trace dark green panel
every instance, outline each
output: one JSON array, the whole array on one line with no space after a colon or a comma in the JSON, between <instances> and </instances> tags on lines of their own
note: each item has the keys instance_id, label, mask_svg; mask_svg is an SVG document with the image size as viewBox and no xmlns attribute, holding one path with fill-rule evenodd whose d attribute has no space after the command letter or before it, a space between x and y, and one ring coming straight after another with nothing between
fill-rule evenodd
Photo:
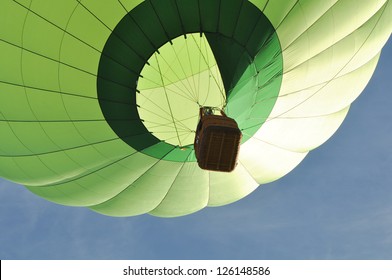
<instances>
[{"instance_id":1,"label":"dark green panel","mask_svg":"<svg viewBox=\"0 0 392 280\"><path fill-rule=\"evenodd\" d=\"M271 24L266 17L261 17L257 24L254 28L251 36L246 43L246 48L249 53L257 53L268 41L273 40L278 40L276 33ZM276 52L280 52L280 46L278 49L275 49L272 51Z\"/></svg>"},{"instance_id":2,"label":"dark green panel","mask_svg":"<svg viewBox=\"0 0 392 280\"><path fill-rule=\"evenodd\" d=\"M159 20L165 31L167 37L172 39L177 37L183 34L183 28L182 23L180 19L180 16L176 7L176 0L167 1L155 0L151 2L155 12L157 10Z\"/></svg>"},{"instance_id":3,"label":"dark green panel","mask_svg":"<svg viewBox=\"0 0 392 280\"><path fill-rule=\"evenodd\" d=\"M116 41L113 44L114 47L109 49L105 54L106 56L125 68L132 74L137 75L140 67L143 67L146 61L143 57L134 50L134 47L124 40L122 36L112 35L112 41Z\"/></svg>"},{"instance_id":4,"label":"dark green panel","mask_svg":"<svg viewBox=\"0 0 392 280\"><path fill-rule=\"evenodd\" d=\"M101 56L100 65L105 65L105 67L100 67L98 75L98 80L99 84L103 79L131 89L136 87L136 80L139 75L131 71L122 65L118 64L116 61L112 60L109 56L104 55ZM110 93L114 95L114 92Z\"/></svg>"},{"instance_id":5,"label":"dark green panel","mask_svg":"<svg viewBox=\"0 0 392 280\"><path fill-rule=\"evenodd\" d=\"M219 30L218 32L229 38L233 37L233 33L234 34L238 24L239 17L243 4L246 1L238 0L233 0L229 1L222 1L222 3L220 7L220 13Z\"/></svg>"},{"instance_id":6,"label":"dark green panel","mask_svg":"<svg viewBox=\"0 0 392 280\"><path fill-rule=\"evenodd\" d=\"M136 104L132 103L131 104L130 95L134 93L134 88L131 88L131 85L128 87L118 84L109 80L104 79L98 77L97 80L99 80L100 88L102 91L107 92L112 92L112 94L107 96L107 98L101 98L100 101L102 103L116 103L121 102L119 103L127 104L130 106L136 106L134 105ZM136 80L136 77L134 77L134 78L130 80Z\"/></svg>"},{"instance_id":7,"label":"dark green panel","mask_svg":"<svg viewBox=\"0 0 392 280\"><path fill-rule=\"evenodd\" d=\"M133 17L131 13L126 15L116 27L113 32L128 45L133 47L132 48L135 52L141 58L146 62L149 58L148 54L154 52L156 48L153 44L148 38L144 32L139 26L139 25ZM108 52L111 50L107 50Z\"/></svg>"},{"instance_id":8,"label":"dark green panel","mask_svg":"<svg viewBox=\"0 0 392 280\"><path fill-rule=\"evenodd\" d=\"M259 21L263 19L264 17L259 11L258 9L255 9L254 5L248 2L245 2L242 7L239 16L236 29L235 30L233 37L236 41L241 42L247 42L248 40L251 36L255 27Z\"/></svg>"},{"instance_id":9,"label":"dark green panel","mask_svg":"<svg viewBox=\"0 0 392 280\"><path fill-rule=\"evenodd\" d=\"M154 44L154 46L158 48L162 45L169 40L163 27L159 20L158 16L152 5L150 1L145 1L130 12L140 28ZM128 30L132 35L132 30ZM145 53L145 51L142 52Z\"/></svg>"},{"instance_id":10,"label":"dark green panel","mask_svg":"<svg viewBox=\"0 0 392 280\"><path fill-rule=\"evenodd\" d=\"M217 32L219 28L219 18L221 2L223 1L199 0L200 6L200 15L202 23L202 27L204 31L213 32Z\"/></svg>"},{"instance_id":11,"label":"dark green panel","mask_svg":"<svg viewBox=\"0 0 392 280\"><path fill-rule=\"evenodd\" d=\"M251 62L251 58L249 56L245 51L244 47L241 46L236 42L231 39L221 35L221 34L212 33L210 34L206 34L209 43L214 53L215 58L219 66L220 71L225 87L226 91L228 92L237 84L239 75L244 72Z\"/></svg>"},{"instance_id":12,"label":"dark green panel","mask_svg":"<svg viewBox=\"0 0 392 280\"><path fill-rule=\"evenodd\" d=\"M180 14L184 29L186 33L190 33L197 32L201 31L201 25L200 19L199 6L198 1L192 0L176 0L178 8Z\"/></svg>"}]
</instances>

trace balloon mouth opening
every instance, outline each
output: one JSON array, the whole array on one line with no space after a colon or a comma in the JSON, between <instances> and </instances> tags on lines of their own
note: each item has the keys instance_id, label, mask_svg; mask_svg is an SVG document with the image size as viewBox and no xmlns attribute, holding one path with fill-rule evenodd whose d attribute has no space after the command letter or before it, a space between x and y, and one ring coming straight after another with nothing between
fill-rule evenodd
<instances>
[{"instance_id":1,"label":"balloon mouth opening","mask_svg":"<svg viewBox=\"0 0 392 280\"><path fill-rule=\"evenodd\" d=\"M280 90L283 64L279 40L274 28L263 12L250 2L241 0L230 1L230 5L239 9L228 9L223 7L218 0L200 2L196 0L182 1L159 0L161 1L145 1L137 5L124 16L110 34L102 51L97 78L97 89L99 104L106 121L119 138L135 150L153 157L173 161L196 161L193 151L193 145L200 107L205 106L224 108L227 115L236 120L243 135L241 144L245 142L256 133L268 117L274 105Z\"/></svg>"},{"instance_id":2,"label":"balloon mouth opening","mask_svg":"<svg viewBox=\"0 0 392 280\"><path fill-rule=\"evenodd\" d=\"M194 144L195 132L199 116L199 108L205 106L224 108L226 101L226 95L221 75L213 53L206 37L201 33L191 33L176 38L165 44L154 52L143 68L137 83L136 101L138 113L146 128L153 135L162 141L184 149Z\"/></svg>"}]
</instances>

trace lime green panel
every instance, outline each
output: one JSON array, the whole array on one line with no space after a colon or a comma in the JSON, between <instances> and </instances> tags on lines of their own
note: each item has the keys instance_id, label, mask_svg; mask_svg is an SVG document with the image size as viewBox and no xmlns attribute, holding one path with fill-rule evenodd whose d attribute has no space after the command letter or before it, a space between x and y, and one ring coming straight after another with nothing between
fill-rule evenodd
<instances>
[{"instance_id":1,"label":"lime green panel","mask_svg":"<svg viewBox=\"0 0 392 280\"><path fill-rule=\"evenodd\" d=\"M65 179L64 181L57 184L38 187L27 187L30 191L51 201L61 204L75 206L89 206L102 203L119 194L149 169L157 160L139 153L135 153L128 156L103 162L93 168L89 168L87 172L78 175L72 178Z\"/></svg>"},{"instance_id":2,"label":"lime green panel","mask_svg":"<svg viewBox=\"0 0 392 280\"><path fill-rule=\"evenodd\" d=\"M68 121L66 122L42 122L41 125L42 128L45 129L46 133L58 147L56 150L67 149L87 145L95 142L88 142L80 133L75 127L74 123ZM45 147L43 152L50 152L51 150Z\"/></svg>"},{"instance_id":3,"label":"lime green panel","mask_svg":"<svg viewBox=\"0 0 392 280\"><path fill-rule=\"evenodd\" d=\"M30 181L34 179L22 169L18 165L12 157L2 157L4 156L0 157L0 177L2 177L6 178L11 181L20 182Z\"/></svg>"},{"instance_id":4,"label":"lime green panel","mask_svg":"<svg viewBox=\"0 0 392 280\"><path fill-rule=\"evenodd\" d=\"M106 26L106 29L113 30L117 24L126 13L124 7L129 6L133 2L141 2L139 1L130 1L108 0L103 1L89 0L84 0L79 2L79 5L85 9L90 13L90 17L94 17L98 21L102 22L101 24ZM100 25L96 22L94 23L92 22L93 25ZM125 4L126 1L129 4ZM84 24L84 18L83 21Z\"/></svg>"},{"instance_id":5,"label":"lime green panel","mask_svg":"<svg viewBox=\"0 0 392 280\"><path fill-rule=\"evenodd\" d=\"M86 43L68 34L65 34L61 46L61 51L60 58L61 62L67 65L72 66L72 68L80 72L84 72L91 73L93 76L96 73L98 66L100 54L99 49L97 49L91 45Z\"/></svg>"},{"instance_id":6,"label":"lime green panel","mask_svg":"<svg viewBox=\"0 0 392 280\"><path fill-rule=\"evenodd\" d=\"M123 191L108 201L99 205L90 207L90 209L103 214L113 216L129 216L143 214L152 210L159 205L171 187L175 179L183 164L181 163L165 161L157 161L150 169Z\"/></svg>"},{"instance_id":7,"label":"lime green panel","mask_svg":"<svg viewBox=\"0 0 392 280\"><path fill-rule=\"evenodd\" d=\"M219 206L231 203L240 199L244 197L250 193L258 187L258 184L243 166L240 162L233 172L229 173L219 172L210 172L210 188L208 206Z\"/></svg>"},{"instance_id":8,"label":"lime green panel","mask_svg":"<svg viewBox=\"0 0 392 280\"><path fill-rule=\"evenodd\" d=\"M163 29L167 40L174 38L183 34L183 27L181 21L181 15L177 11L176 4L172 1L150 1L152 2L147 2L151 8L159 13L158 19L150 24L156 24L155 27L157 29ZM199 15L199 8L196 8L192 2L191 5L195 8L193 13ZM155 17L151 17L151 13L149 13L148 17L153 18ZM154 27L154 25L151 26Z\"/></svg>"},{"instance_id":9,"label":"lime green panel","mask_svg":"<svg viewBox=\"0 0 392 280\"><path fill-rule=\"evenodd\" d=\"M49 24L56 28L61 29L65 29L69 21L69 19L72 15L75 9L78 5L78 1L66 1L32 1L31 3L30 10L41 18L51 23Z\"/></svg>"},{"instance_id":10,"label":"lime green panel","mask_svg":"<svg viewBox=\"0 0 392 280\"><path fill-rule=\"evenodd\" d=\"M0 121L0 133L1 137L0 148L2 152L1 156L11 156L17 154L27 154L31 153L31 152L27 146L19 139L13 129L12 125L9 123L5 121Z\"/></svg>"},{"instance_id":11,"label":"lime green panel","mask_svg":"<svg viewBox=\"0 0 392 280\"><path fill-rule=\"evenodd\" d=\"M69 116L64 106L63 97L61 93L35 89L25 88L26 95L26 99L35 117L39 121L50 121L54 122L59 121L69 121ZM26 118L23 120L28 120L32 118ZM19 118L22 120L24 118Z\"/></svg>"},{"instance_id":12,"label":"lime green panel","mask_svg":"<svg viewBox=\"0 0 392 280\"><path fill-rule=\"evenodd\" d=\"M244 165L251 176L260 184L265 184L273 181L285 175L289 172L303 160L308 153L299 153L286 150L262 140L261 140L254 136L241 147L240 162Z\"/></svg>"},{"instance_id":13,"label":"lime green panel","mask_svg":"<svg viewBox=\"0 0 392 280\"><path fill-rule=\"evenodd\" d=\"M79 41L84 44L92 47L98 50L102 49L105 43L107 38L110 34L111 30L100 21L92 14L87 10L85 6L79 4L71 16L70 15L69 21L66 27L66 32Z\"/></svg>"},{"instance_id":14,"label":"lime green panel","mask_svg":"<svg viewBox=\"0 0 392 280\"><path fill-rule=\"evenodd\" d=\"M54 178L58 178L59 174L54 171L51 167L42 162L39 157L26 157L4 158L0 157L1 167L5 167L5 165L11 163L10 167L16 167L12 173L12 177L9 179L14 180L21 184L32 183L39 185L44 185L48 183L53 181ZM22 173L18 173L19 169L24 171ZM12 162L17 165L12 166Z\"/></svg>"},{"instance_id":15,"label":"lime green panel","mask_svg":"<svg viewBox=\"0 0 392 280\"><path fill-rule=\"evenodd\" d=\"M84 98L76 96L68 95L62 95L62 100L67 112L71 119L80 120L102 120L103 118L101 111L99 109L98 102L96 99L88 98Z\"/></svg>"},{"instance_id":16,"label":"lime green panel","mask_svg":"<svg viewBox=\"0 0 392 280\"><path fill-rule=\"evenodd\" d=\"M287 50L290 54L291 58L287 60L286 70L290 70L296 67L302 62L311 60L317 55L330 48L331 56L337 59L333 61L329 60L322 62L329 67L339 62L343 64L347 62L339 54L345 50L331 46L338 44L346 38L354 34L359 30L368 28L361 40L367 40L368 34L372 33L374 28L383 12L384 8L379 11L382 6L380 1L372 2L368 1L361 3L362 7L361 12L356 10L356 20L350 21L344 21L347 15L345 12L354 6L357 6L356 1L340 1L318 19L314 24L309 27L305 26L306 32L297 35L296 39L288 45ZM324 31L337 21L341 23L338 30L330 33L329 37ZM357 48L363 44L357 41L354 43L348 44L353 48ZM370 12L364 13L363 9L370 9Z\"/></svg>"},{"instance_id":17,"label":"lime green panel","mask_svg":"<svg viewBox=\"0 0 392 280\"><path fill-rule=\"evenodd\" d=\"M88 72L84 72L78 69L63 65L60 65L59 74L59 82L61 91L68 94L73 95L85 96L90 97L96 97L96 76Z\"/></svg>"},{"instance_id":18,"label":"lime green panel","mask_svg":"<svg viewBox=\"0 0 392 280\"><path fill-rule=\"evenodd\" d=\"M24 51L21 58L23 83L31 87L41 88L45 89L58 90L58 63L54 61L30 52L26 52Z\"/></svg>"},{"instance_id":19,"label":"lime green panel","mask_svg":"<svg viewBox=\"0 0 392 280\"><path fill-rule=\"evenodd\" d=\"M63 35L63 31L54 25L49 24L46 20L40 17L33 13L29 13L26 19L23 31L23 36L22 47L30 51L44 56L53 59L58 59L59 55L60 46Z\"/></svg>"},{"instance_id":20,"label":"lime green panel","mask_svg":"<svg viewBox=\"0 0 392 280\"><path fill-rule=\"evenodd\" d=\"M21 34L24 27L24 23L28 10L17 4L12 0L1 0L0 19L0 45L4 41L20 46L21 44L22 38ZM0 54L3 52L1 50Z\"/></svg>"},{"instance_id":21,"label":"lime green panel","mask_svg":"<svg viewBox=\"0 0 392 280\"><path fill-rule=\"evenodd\" d=\"M164 85L169 85L193 76L211 68L217 63L205 37L198 34L188 34L186 39L182 36L172 40L172 43L167 43L159 49L159 56L155 53L148 61L149 65L146 65L141 72L142 77L138 82L138 89L142 90L152 88L161 87ZM192 87L195 81L187 82L187 88ZM165 73L162 77L160 73Z\"/></svg>"},{"instance_id":22,"label":"lime green panel","mask_svg":"<svg viewBox=\"0 0 392 280\"><path fill-rule=\"evenodd\" d=\"M29 90L21 86L17 86L4 83L0 83L0 100L7 100L7 102L0 102L0 118L3 120L11 120L9 121L18 120L26 121L29 120L34 120L35 116L31 110L31 106L27 97L26 94ZM4 134L0 134L3 136Z\"/></svg>"},{"instance_id":23,"label":"lime green panel","mask_svg":"<svg viewBox=\"0 0 392 280\"><path fill-rule=\"evenodd\" d=\"M207 205L209 198L209 172L201 169L198 167L197 163L193 162L191 163L185 163L181 168L170 189L160 204L153 210L148 213L150 214L162 217L170 217L186 215L197 211L203 208Z\"/></svg>"},{"instance_id":24,"label":"lime green panel","mask_svg":"<svg viewBox=\"0 0 392 280\"><path fill-rule=\"evenodd\" d=\"M292 13L293 8L298 7L299 7L300 10L300 2L302 1L296 0L276 0L272 1L268 1L263 11L271 22L275 29L279 29L281 22L286 19L286 17ZM294 22L293 28L297 28L296 27ZM319 2L321 1L316 1ZM327 2L329 1L324 1Z\"/></svg>"},{"instance_id":25,"label":"lime green panel","mask_svg":"<svg viewBox=\"0 0 392 280\"><path fill-rule=\"evenodd\" d=\"M7 177L12 180L22 182L31 186L36 185L38 186L66 180L67 179L80 177L81 175L96 169L109 162L115 161L125 155L132 155L135 151L118 139L114 139L98 143L91 143L83 145L71 147L64 147L54 150L48 150L38 156L30 155L26 155L31 151L21 151L21 154L16 157L0 157L1 164L8 167L3 171L8 173ZM51 163L46 165L57 171L51 178L50 182L47 176L45 183L39 178L34 178L26 173L21 171L18 166L20 162L24 162L26 157L30 161L35 160L39 166L43 163L49 162ZM59 158L59 162L56 164L56 158ZM64 162L69 162L65 166ZM14 145L18 143L14 141ZM69 146L69 143L64 144ZM17 145L14 149L17 150Z\"/></svg>"},{"instance_id":26,"label":"lime green panel","mask_svg":"<svg viewBox=\"0 0 392 280\"><path fill-rule=\"evenodd\" d=\"M6 42L0 40L0 62L1 60L0 75L1 73L0 81L5 82L16 84L23 84L22 75L20 68L20 63L22 56L22 50L19 48Z\"/></svg>"},{"instance_id":27,"label":"lime green panel","mask_svg":"<svg viewBox=\"0 0 392 280\"><path fill-rule=\"evenodd\" d=\"M43 129L40 123L32 122L25 123L19 122L13 122L9 124L9 125L14 133L26 147L30 150L32 154L37 153L41 153L48 150L54 150L59 147L48 137L46 133Z\"/></svg>"},{"instance_id":28,"label":"lime green panel","mask_svg":"<svg viewBox=\"0 0 392 280\"><path fill-rule=\"evenodd\" d=\"M94 168L99 165L108 161L112 161L124 157L124 155L131 155L135 153L135 150L133 150L128 146L122 143L122 141L118 139L112 139L96 143L91 143L88 145L66 149L64 152L76 163L89 169Z\"/></svg>"}]
</instances>

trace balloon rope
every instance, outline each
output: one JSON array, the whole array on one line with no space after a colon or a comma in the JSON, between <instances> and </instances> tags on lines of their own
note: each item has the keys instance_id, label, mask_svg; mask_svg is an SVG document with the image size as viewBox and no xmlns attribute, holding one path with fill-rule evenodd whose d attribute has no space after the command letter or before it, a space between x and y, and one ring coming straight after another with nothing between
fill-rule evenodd
<instances>
[{"instance_id":1,"label":"balloon rope","mask_svg":"<svg viewBox=\"0 0 392 280\"><path fill-rule=\"evenodd\" d=\"M213 72L212 72L210 67L208 67L208 70L210 74L210 77L212 77L220 92L222 97L222 109L226 107L226 95L220 86L220 85ZM201 49L199 43L198 45L194 37L192 35L192 38L197 46L199 50L199 53L203 59L205 63L209 66L209 62L208 57L205 57Z\"/></svg>"}]
</instances>

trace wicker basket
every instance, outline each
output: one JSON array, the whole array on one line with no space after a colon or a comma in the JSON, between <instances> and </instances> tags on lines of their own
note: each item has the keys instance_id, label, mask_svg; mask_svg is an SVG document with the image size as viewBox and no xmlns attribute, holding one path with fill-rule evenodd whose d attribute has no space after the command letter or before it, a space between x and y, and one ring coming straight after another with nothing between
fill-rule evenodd
<instances>
[{"instance_id":1,"label":"wicker basket","mask_svg":"<svg viewBox=\"0 0 392 280\"><path fill-rule=\"evenodd\" d=\"M196 134L194 146L197 160L200 168L213 171L231 172L236 166L242 134L235 120L223 115L222 116L216 115L203 115L201 112L201 117Z\"/></svg>"}]
</instances>

